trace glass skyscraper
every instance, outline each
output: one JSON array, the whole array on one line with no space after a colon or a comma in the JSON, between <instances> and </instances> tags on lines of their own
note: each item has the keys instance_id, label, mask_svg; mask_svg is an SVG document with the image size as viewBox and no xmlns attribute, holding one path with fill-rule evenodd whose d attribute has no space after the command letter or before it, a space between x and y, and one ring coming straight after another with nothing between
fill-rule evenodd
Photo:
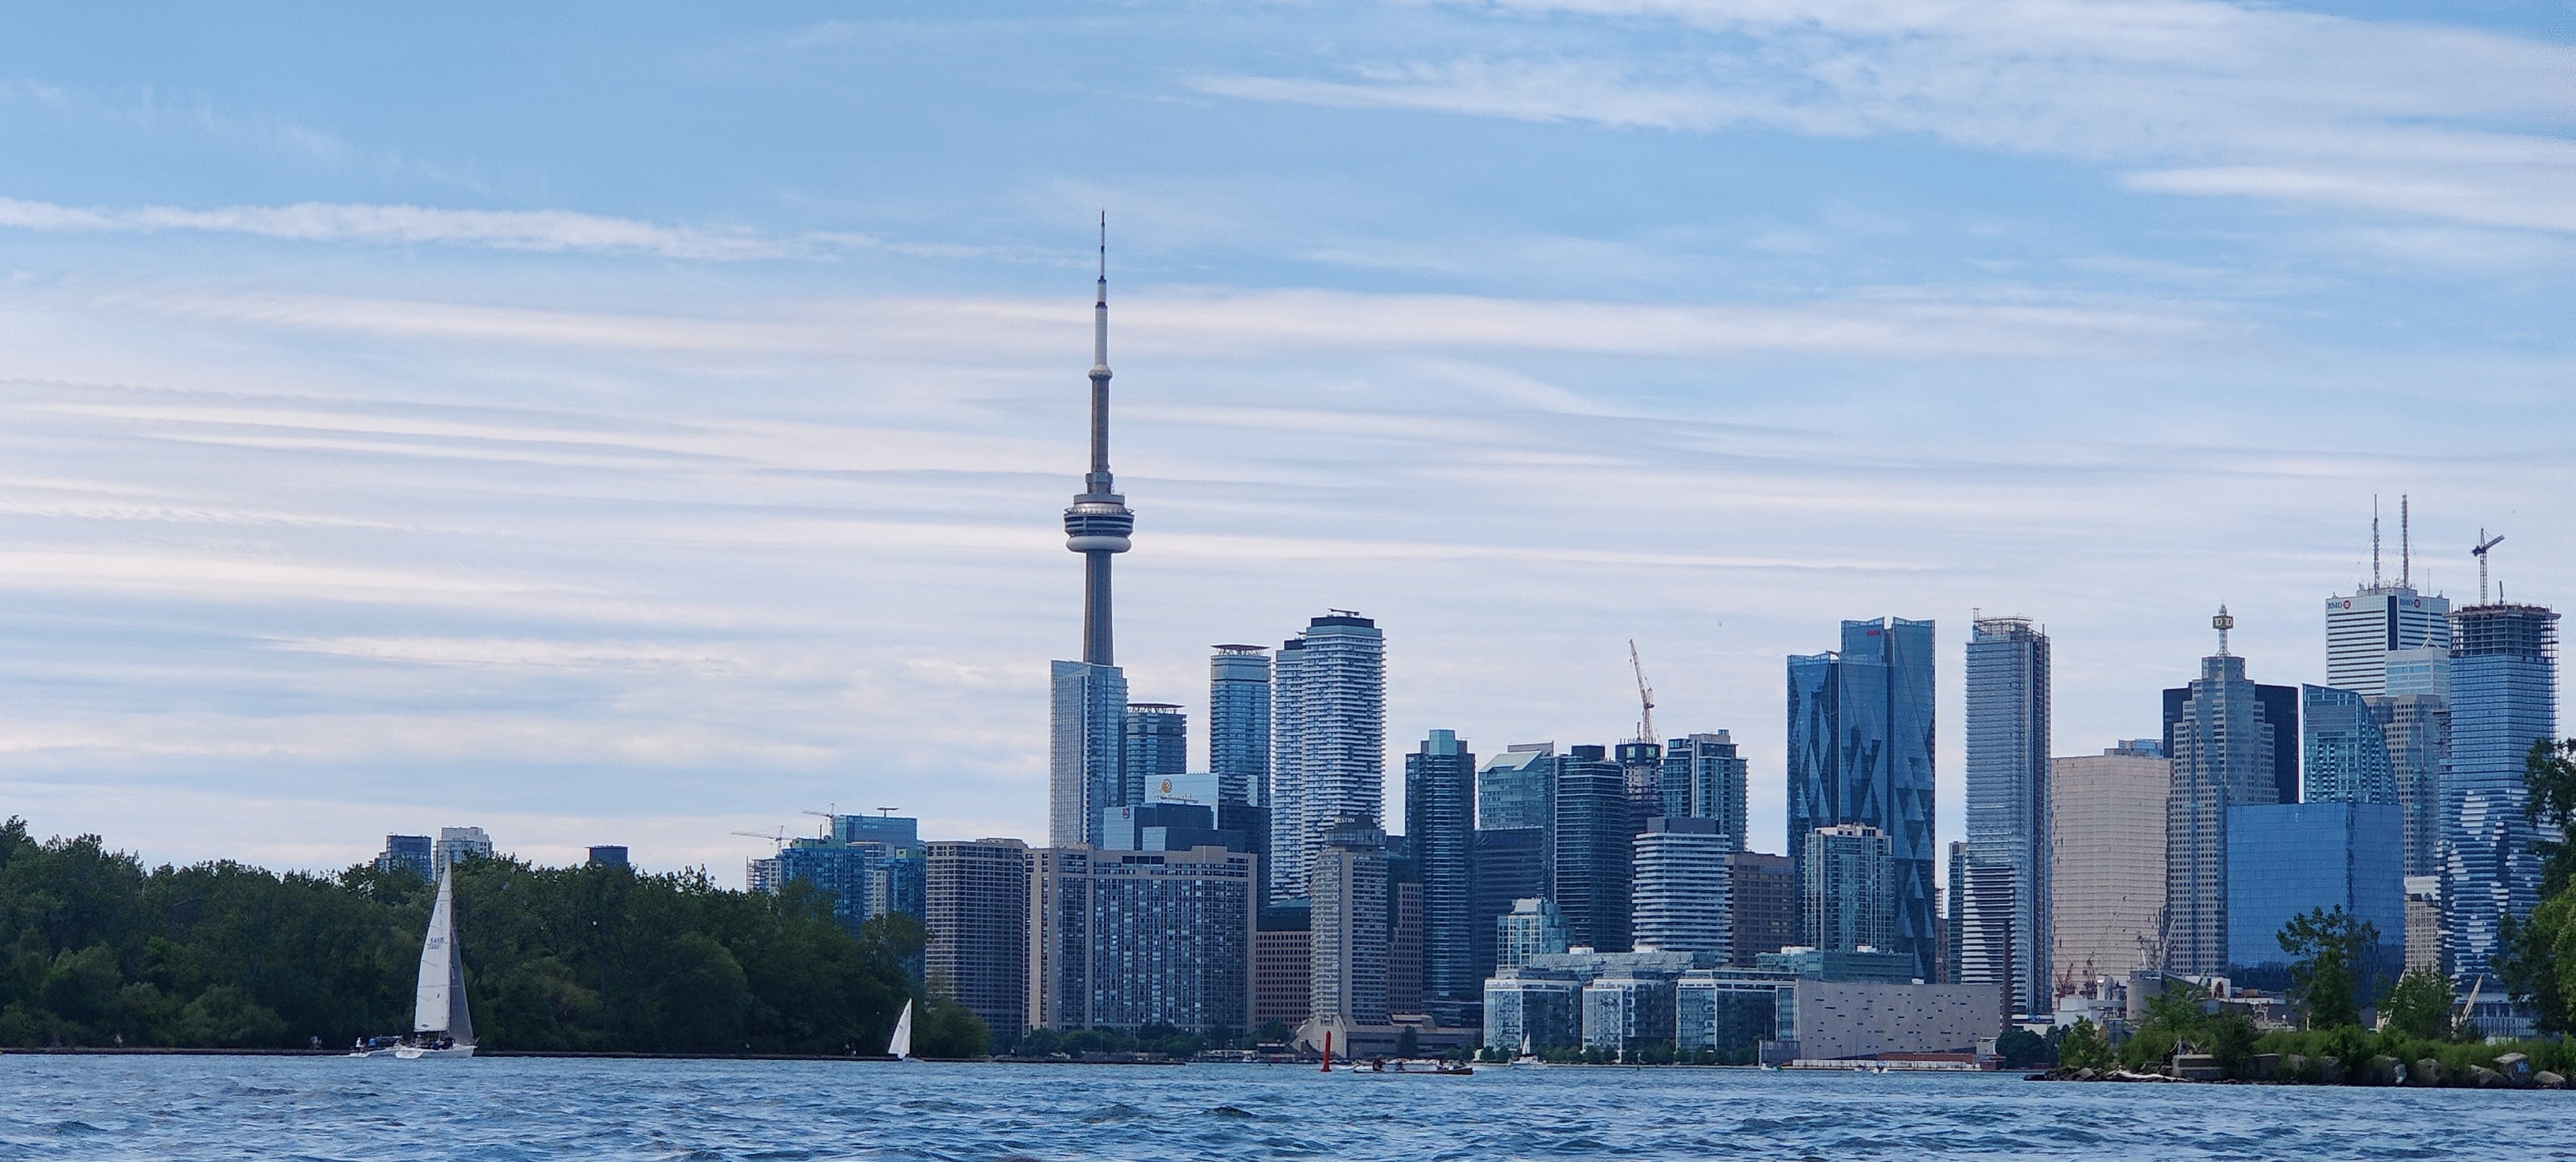
<instances>
[{"instance_id":1,"label":"glass skyscraper","mask_svg":"<svg viewBox=\"0 0 2576 1162\"><path fill-rule=\"evenodd\" d=\"M2373 925L2381 950L2377 964L2364 963L2362 970L2393 968L2406 931L2401 814L2393 802L2313 801L2307 803L2232 807L2228 819L2229 971L2288 965L2291 957L2278 943L2279 932L2291 919L2317 909L2343 908L2353 919Z\"/></svg>"},{"instance_id":2,"label":"glass skyscraper","mask_svg":"<svg viewBox=\"0 0 2576 1162\"><path fill-rule=\"evenodd\" d=\"M2026 618L1977 618L1966 654L1965 748L1967 860L1965 920L1977 928L1959 954L1965 981L2006 984L2010 1012L2036 1016L2053 1011L2052 931L2049 844L2052 805L2049 790L2051 679L2049 638Z\"/></svg>"},{"instance_id":3,"label":"glass skyscraper","mask_svg":"<svg viewBox=\"0 0 2576 1162\"><path fill-rule=\"evenodd\" d=\"M2537 836L2523 809L2528 796L2522 773L2533 742L2555 737L2555 612L2542 606L2497 603L2463 607L2455 616L2456 646L2450 669L2450 748L2441 778L2443 910L2447 923L2445 946L2451 973L2460 980L2489 972L2503 917L2525 915L2537 904L2541 861L2530 845Z\"/></svg>"},{"instance_id":4,"label":"glass skyscraper","mask_svg":"<svg viewBox=\"0 0 2576 1162\"><path fill-rule=\"evenodd\" d=\"M1209 770L1218 777L1222 802L1264 804L1269 785L1272 723L1272 676L1270 656L1263 647L1248 645L1218 645L1212 658L1209 722Z\"/></svg>"},{"instance_id":5,"label":"glass skyscraper","mask_svg":"<svg viewBox=\"0 0 2576 1162\"><path fill-rule=\"evenodd\" d=\"M1729 838L1731 849L1742 850L1746 844L1749 761L1739 755L1728 730L1696 734L1670 740L1662 755L1662 814L1671 818L1689 817L1716 821L1718 833Z\"/></svg>"},{"instance_id":6,"label":"glass skyscraper","mask_svg":"<svg viewBox=\"0 0 2576 1162\"><path fill-rule=\"evenodd\" d=\"M1122 670L1116 666L1057 660L1051 663L1050 811L1049 846L1100 845L1101 809L1125 805L1123 759L1127 686Z\"/></svg>"},{"instance_id":7,"label":"glass skyscraper","mask_svg":"<svg viewBox=\"0 0 2576 1162\"><path fill-rule=\"evenodd\" d=\"M1302 635L1285 643L1274 659L1274 684L1271 813L1274 899L1305 895L1312 862L1330 827L1345 816L1384 819L1384 636L1372 620L1343 610L1314 618Z\"/></svg>"},{"instance_id":8,"label":"glass skyscraper","mask_svg":"<svg viewBox=\"0 0 2576 1162\"><path fill-rule=\"evenodd\" d=\"M1148 789L1161 776L1187 773L1187 746L1186 715L1178 705L1155 703L1132 703L1126 706L1121 760L1122 776L1118 807L1148 802Z\"/></svg>"},{"instance_id":9,"label":"glass skyscraper","mask_svg":"<svg viewBox=\"0 0 2576 1162\"><path fill-rule=\"evenodd\" d=\"M1802 900L1807 943L1827 952L1895 951L1897 895L1892 891L1895 871L1890 838L1878 828L1855 824L1843 824L1817 829L1802 847ZM1929 982L1936 977L1917 971L1916 977Z\"/></svg>"},{"instance_id":10,"label":"glass skyscraper","mask_svg":"<svg viewBox=\"0 0 2576 1162\"><path fill-rule=\"evenodd\" d=\"M1816 828L1852 823L1876 828L1887 836L1894 864L1894 950L1914 957L1920 979L1937 980L1940 935L1935 914L1933 621L1890 619L1843 622L1840 651L1788 658L1788 846L1804 899L1805 847Z\"/></svg>"},{"instance_id":11,"label":"glass skyscraper","mask_svg":"<svg viewBox=\"0 0 2576 1162\"><path fill-rule=\"evenodd\" d=\"M2301 800L2397 805L2400 801L2400 789L2380 718L2374 713L2370 697L2344 689L2303 685L2304 770Z\"/></svg>"},{"instance_id":12,"label":"glass skyscraper","mask_svg":"<svg viewBox=\"0 0 2576 1162\"><path fill-rule=\"evenodd\" d=\"M1553 743L1516 744L1487 760L1477 775L1477 827L1482 830L1547 829L1550 825L1556 762Z\"/></svg>"},{"instance_id":13,"label":"glass skyscraper","mask_svg":"<svg viewBox=\"0 0 2576 1162\"><path fill-rule=\"evenodd\" d=\"M2297 722L2294 699L2285 716L2274 716L2282 698L2264 696L2265 689L2296 695L2283 687L2260 687L2246 679L2244 660L2227 653L2224 633L2233 623L2221 609L2219 653L2203 659L2201 677L2186 687L2166 690L2166 751L2171 757L2172 782L2167 800L2165 922L2162 937L2163 968L2192 975L2225 975L2228 965L2228 812L2231 807L2275 804L2296 799L2282 794L2280 776L2285 758L2295 789Z\"/></svg>"},{"instance_id":14,"label":"glass skyscraper","mask_svg":"<svg viewBox=\"0 0 2576 1162\"><path fill-rule=\"evenodd\" d=\"M1630 950L1633 829L1623 767L1597 746L1574 746L1558 761L1551 845L1552 899L1564 917L1569 941L1605 952Z\"/></svg>"},{"instance_id":15,"label":"glass skyscraper","mask_svg":"<svg viewBox=\"0 0 2576 1162\"><path fill-rule=\"evenodd\" d=\"M1455 1024L1481 996L1481 976L1476 973L1474 900L1473 895L1475 756L1452 731L1434 730L1406 760L1406 834L1422 896L1423 990L1432 1012L1446 1024Z\"/></svg>"}]
</instances>

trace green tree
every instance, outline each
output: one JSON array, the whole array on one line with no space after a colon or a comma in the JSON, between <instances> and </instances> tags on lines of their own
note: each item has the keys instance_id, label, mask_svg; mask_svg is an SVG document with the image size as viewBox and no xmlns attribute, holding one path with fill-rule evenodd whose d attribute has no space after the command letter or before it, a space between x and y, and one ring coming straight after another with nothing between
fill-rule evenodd
<instances>
[{"instance_id":1,"label":"green tree","mask_svg":"<svg viewBox=\"0 0 2576 1162\"><path fill-rule=\"evenodd\" d=\"M1413 1026L1407 1025L1401 1029L1397 1037L1394 1054L1400 1058L1413 1058L1419 1054L1419 1034Z\"/></svg>"},{"instance_id":2,"label":"green tree","mask_svg":"<svg viewBox=\"0 0 2576 1162\"><path fill-rule=\"evenodd\" d=\"M2043 1067L2054 1063L2046 1039L2040 1035L2015 1026L2007 1030L1997 1038L1997 1052L2007 1068Z\"/></svg>"},{"instance_id":3,"label":"green tree","mask_svg":"<svg viewBox=\"0 0 2576 1162\"><path fill-rule=\"evenodd\" d=\"M927 996L918 1009L915 1023L914 1050L919 1057L939 1059L961 1059L982 1058L989 1050L992 1035L986 1023L960 1003L946 987L945 982L934 980Z\"/></svg>"},{"instance_id":4,"label":"green tree","mask_svg":"<svg viewBox=\"0 0 2576 1162\"><path fill-rule=\"evenodd\" d=\"M2102 1030L2087 1018L2081 1018L2067 1028L2058 1050L2058 1064L2070 1069L2108 1069L2113 1063L2113 1055Z\"/></svg>"},{"instance_id":5,"label":"green tree","mask_svg":"<svg viewBox=\"0 0 2576 1162\"><path fill-rule=\"evenodd\" d=\"M2417 967L2404 973L2392 988L2383 1004L2390 1029L2406 1036L2424 1040L2447 1040L2453 1036L2453 992L2448 982L2436 972Z\"/></svg>"},{"instance_id":6,"label":"green tree","mask_svg":"<svg viewBox=\"0 0 2576 1162\"><path fill-rule=\"evenodd\" d=\"M2556 834L2562 838L2534 843L2544 857L2542 901L2526 918L2505 917L2499 936L2499 948L2494 963L2498 975L2515 998L2532 1004L2540 1030L2548 1033L2576 1032L2576 841L2569 837L2576 824L2576 738L2554 743L2537 739L2527 756L2524 777L2528 791L2524 810L2543 834Z\"/></svg>"},{"instance_id":7,"label":"green tree","mask_svg":"<svg viewBox=\"0 0 2576 1162\"><path fill-rule=\"evenodd\" d=\"M2363 956L2379 939L2373 924L2355 920L2339 905L2332 909L2316 909L2288 921L2276 936L2280 947L2294 958L2290 968L2292 984L2288 995L2305 1009L2310 1028L2328 1028L2359 1024L2360 968Z\"/></svg>"}]
</instances>

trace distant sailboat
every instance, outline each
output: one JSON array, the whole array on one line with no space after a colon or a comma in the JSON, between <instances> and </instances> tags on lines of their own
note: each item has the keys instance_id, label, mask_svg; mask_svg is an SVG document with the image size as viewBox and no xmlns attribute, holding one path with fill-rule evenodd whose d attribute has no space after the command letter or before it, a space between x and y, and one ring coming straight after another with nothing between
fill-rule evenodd
<instances>
[{"instance_id":1,"label":"distant sailboat","mask_svg":"<svg viewBox=\"0 0 2576 1162\"><path fill-rule=\"evenodd\" d=\"M423 944L418 973L413 1035L398 1042L363 1044L352 1056L390 1056L407 1061L427 1057L471 1057L474 1051L474 1037L462 974L461 957L455 945L452 870L443 868Z\"/></svg>"},{"instance_id":2,"label":"distant sailboat","mask_svg":"<svg viewBox=\"0 0 2576 1162\"><path fill-rule=\"evenodd\" d=\"M913 1031L913 1001L907 1000L895 1026L887 1050L888 1054L898 1060L911 1060Z\"/></svg>"}]
</instances>

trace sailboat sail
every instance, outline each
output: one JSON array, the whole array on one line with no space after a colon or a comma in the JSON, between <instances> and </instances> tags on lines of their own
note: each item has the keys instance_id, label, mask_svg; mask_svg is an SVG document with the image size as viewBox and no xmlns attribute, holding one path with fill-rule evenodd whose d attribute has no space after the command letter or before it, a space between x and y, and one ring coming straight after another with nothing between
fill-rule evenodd
<instances>
[{"instance_id":1,"label":"sailboat sail","mask_svg":"<svg viewBox=\"0 0 2576 1162\"><path fill-rule=\"evenodd\" d=\"M911 1057L913 1020L913 1003L908 999L898 1019L888 1047L888 1053L895 1058Z\"/></svg>"},{"instance_id":2,"label":"sailboat sail","mask_svg":"<svg viewBox=\"0 0 2576 1162\"><path fill-rule=\"evenodd\" d=\"M471 1044L473 1036L462 977L462 966L454 938L452 870L442 870L429 924L425 934L417 981L414 1032L442 1032L459 1044Z\"/></svg>"}]
</instances>

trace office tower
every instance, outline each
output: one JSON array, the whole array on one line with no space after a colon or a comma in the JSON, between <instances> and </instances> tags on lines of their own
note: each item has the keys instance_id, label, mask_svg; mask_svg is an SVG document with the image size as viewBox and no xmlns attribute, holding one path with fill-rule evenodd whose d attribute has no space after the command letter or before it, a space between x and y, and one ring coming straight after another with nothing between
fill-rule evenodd
<instances>
[{"instance_id":1,"label":"office tower","mask_svg":"<svg viewBox=\"0 0 2576 1162\"><path fill-rule=\"evenodd\" d=\"M1512 744L1507 750L1488 759L1477 775L1477 828L1494 831L1550 828L1556 763L1553 743Z\"/></svg>"},{"instance_id":2,"label":"office tower","mask_svg":"<svg viewBox=\"0 0 2576 1162\"><path fill-rule=\"evenodd\" d=\"M1737 850L1742 850L1746 841L1749 761L1740 757L1728 731L1722 730L1712 733L1699 733L1671 740L1662 753L1662 813L1668 817L1692 817L1716 821L1718 833L1729 837Z\"/></svg>"},{"instance_id":3,"label":"office tower","mask_svg":"<svg viewBox=\"0 0 2576 1162\"><path fill-rule=\"evenodd\" d=\"M1891 619L1843 622L1840 651L1788 658L1788 853L1795 873L1805 875L1804 847L1817 828L1848 823L1876 828L1888 837L1895 862L1895 950L1915 956L1921 979L1936 979L1940 938L1935 914L1933 622Z\"/></svg>"},{"instance_id":4,"label":"office tower","mask_svg":"<svg viewBox=\"0 0 2576 1162\"><path fill-rule=\"evenodd\" d=\"M1527 966L1535 956L1564 954L1570 947L1564 917L1552 902L1542 898L1524 898L1513 902L1511 908L1497 919L1497 968Z\"/></svg>"},{"instance_id":5,"label":"office tower","mask_svg":"<svg viewBox=\"0 0 2576 1162\"><path fill-rule=\"evenodd\" d=\"M918 820L907 817L834 815L821 837L797 837L779 850L770 889L789 881L804 882L832 895L832 916L855 935L866 920L895 911L921 919L925 914L925 855L917 837ZM918 973L920 964L906 966Z\"/></svg>"},{"instance_id":6,"label":"office tower","mask_svg":"<svg viewBox=\"0 0 2576 1162\"><path fill-rule=\"evenodd\" d=\"M2442 973L2443 947L2440 905L2441 879L2437 874L2407 875L2404 882L2405 899L2404 970L2408 972L2422 971L2438 974Z\"/></svg>"},{"instance_id":7,"label":"office tower","mask_svg":"<svg viewBox=\"0 0 2576 1162\"><path fill-rule=\"evenodd\" d=\"M2201 676L2187 687L2166 690L2166 750L2172 759L2171 789L2167 800L2165 921L2162 940L2164 969L2191 975L2225 975L2229 940L2227 827L2229 807L2295 802L2297 718L2294 689L2258 686L2246 679L2244 660L2227 653L2227 633L2234 623L2223 607L2212 623L2219 634L2219 652L2203 659ZM2285 796L2280 779L2286 758L2293 790ZM2286 711L2266 690L2278 690L2291 695Z\"/></svg>"},{"instance_id":8,"label":"office tower","mask_svg":"<svg viewBox=\"0 0 2576 1162\"><path fill-rule=\"evenodd\" d=\"M1816 829L1803 846L1801 885L1805 933L1808 944L1820 950L1842 952L1863 950L1894 951L1898 936L1894 886L1897 874L1890 838L1878 828L1856 824L1840 824ZM1919 979L1934 979L1918 972Z\"/></svg>"},{"instance_id":9,"label":"office tower","mask_svg":"<svg viewBox=\"0 0 2576 1162\"><path fill-rule=\"evenodd\" d=\"M2052 961L2060 977L2083 984L2103 977L2124 978L2132 969L2158 967L2161 956L2154 955L2165 894L2167 802L2173 783L2172 765L2155 739L2128 740L2099 754L2056 758L2051 765Z\"/></svg>"},{"instance_id":10,"label":"office tower","mask_svg":"<svg viewBox=\"0 0 2576 1162\"><path fill-rule=\"evenodd\" d=\"M1631 824L1624 769L1597 746L1574 746L1558 761L1551 846L1551 897L1564 916L1570 941L1605 952L1626 951L1630 948Z\"/></svg>"},{"instance_id":11,"label":"office tower","mask_svg":"<svg viewBox=\"0 0 2576 1162\"><path fill-rule=\"evenodd\" d=\"M1728 911L1731 924L1732 966L1753 968L1756 956L1799 944L1802 907L1797 888L1798 880L1786 856L1749 851L1731 852L1728 861Z\"/></svg>"},{"instance_id":12,"label":"office tower","mask_svg":"<svg viewBox=\"0 0 2576 1162\"><path fill-rule=\"evenodd\" d=\"M1162 776L1184 774L1187 770L1186 716L1180 706L1160 703L1129 703L1124 712L1119 805L1143 803L1149 799L1148 790Z\"/></svg>"},{"instance_id":13,"label":"office tower","mask_svg":"<svg viewBox=\"0 0 2576 1162\"><path fill-rule=\"evenodd\" d=\"M1247 1028L1257 907L1254 856L1208 847L1169 853L1105 852L1073 847L1032 852L1029 1022L1034 1027L1061 1029L1112 1028L1130 1032L1148 1024L1164 1024L1190 1031Z\"/></svg>"},{"instance_id":14,"label":"office tower","mask_svg":"<svg viewBox=\"0 0 2576 1162\"><path fill-rule=\"evenodd\" d=\"M1370 619L1339 610L1312 619L1302 635L1285 643L1275 658L1271 813L1275 899L1306 894L1307 877L1325 831L1346 815L1360 815L1374 821L1384 818L1384 674L1382 633Z\"/></svg>"},{"instance_id":15,"label":"office tower","mask_svg":"<svg viewBox=\"0 0 2576 1162\"><path fill-rule=\"evenodd\" d=\"M981 1019L998 1038L1011 1039L1027 1028L1031 853L1024 841L1008 838L934 842L924 845L924 925L930 937L925 951L926 979L943 982L958 1002Z\"/></svg>"},{"instance_id":16,"label":"office tower","mask_svg":"<svg viewBox=\"0 0 2576 1162\"><path fill-rule=\"evenodd\" d=\"M1427 1008L1446 1025L1481 998L1482 978L1477 972L1474 886L1476 757L1451 730L1434 730L1406 760L1406 827L1421 898L1422 986Z\"/></svg>"},{"instance_id":17,"label":"office tower","mask_svg":"<svg viewBox=\"0 0 2576 1162\"><path fill-rule=\"evenodd\" d=\"M1424 978L1423 886L1419 881L1391 873L1388 893L1387 964L1387 1004L1390 1014L1427 1015Z\"/></svg>"},{"instance_id":18,"label":"office tower","mask_svg":"<svg viewBox=\"0 0 2576 1162\"><path fill-rule=\"evenodd\" d=\"M2304 801L2352 802L2397 805L2400 801L2400 790L2381 721L2372 708L2370 697L2340 688L2302 685L2303 785L2300 798Z\"/></svg>"},{"instance_id":19,"label":"office tower","mask_svg":"<svg viewBox=\"0 0 2576 1162\"><path fill-rule=\"evenodd\" d=\"M1548 833L1539 827L1476 831L1473 842L1471 976L1480 981L1493 975L1497 962L1497 924L1521 899L1546 897L1552 887L1548 878Z\"/></svg>"},{"instance_id":20,"label":"office tower","mask_svg":"<svg viewBox=\"0 0 2576 1162\"><path fill-rule=\"evenodd\" d=\"M1360 1025L1382 1025L1388 1023L1388 927L1389 877L1384 835L1370 816L1353 813L1334 819L1313 859L1311 882L1311 986L1314 1017Z\"/></svg>"},{"instance_id":21,"label":"office tower","mask_svg":"<svg viewBox=\"0 0 2576 1162\"><path fill-rule=\"evenodd\" d=\"M445 872L448 867L461 858L491 858L495 852L493 841L481 827L441 827L440 835L433 848L432 857L432 879Z\"/></svg>"},{"instance_id":22,"label":"office tower","mask_svg":"<svg viewBox=\"0 0 2576 1162\"><path fill-rule=\"evenodd\" d=\"M1202 846L1216 846L1230 851L1250 853L1252 849L1246 834L1218 826L1216 807L1193 802L1167 801L1104 809L1102 851L1186 851Z\"/></svg>"},{"instance_id":23,"label":"office tower","mask_svg":"<svg viewBox=\"0 0 2576 1162\"><path fill-rule=\"evenodd\" d=\"M2449 759L2441 778L2443 849L2443 902L2450 973L2460 981L2489 972L2503 918L2525 916L2538 902L2541 860L2531 843L2540 837L2524 813L2528 793L2522 775L2533 743L2555 737L2555 612L2546 607L2498 602L2462 608L2455 616L2456 649L2451 664Z\"/></svg>"},{"instance_id":24,"label":"office tower","mask_svg":"<svg viewBox=\"0 0 2576 1162\"><path fill-rule=\"evenodd\" d=\"M434 841L428 836L387 835L384 850L374 861L376 870L388 872L398 868L409 871L425 880L434 880L436 875L434 863Z\"/></svg>"},{"instance_id":25,"label":"office tower","mask_svg":"<svg viewBox=\"0 0 2576 1162\"><path fill-rule=\"evenodd\" d=\"M1966 937L1978 952L1961 963L1975 971L1952 980L2006 985L2009 1011L2034 1017L2053 1011L2049 869L2051 652L2049 637L2024 617L1976 618L1966 657L1965 747L1967 859Z\"/></svg>"},{"instance_id":26,"label":"office tower","mask_svg":"<svg viewBox=\"0 0 2576 1162\"><path fill-rule=\"evenodd\" d=\"M1656 816L1633 840L1634 891L1633 908L1633 941L1638 950L1708 952L1727 959L1732 953L1728 874L1729 858L1737 846L1714 819Z\"/></svg>"},{"instance_id":27,"label":"office tower","mask_svg":"<svg viewBox=\"0 0 2576 1162\"><path fill-rule=\"evenodd\" d=\"M1068 549L1085 557L1082 660L1051 663L1050 797L1050 845L1098 844L1097 828L1102 808L1124 805L1122 747L1127 689L1123 673L1114 663L1110 564L1114 555L1128 551L1135 518L1115 489L1108 456L1110 371L1106 359L1105 223L1095 310L1095 359L1090 371L1090 464L1083 488L1063 514Z\"/></svg>"},{"instance_id":28,"label":"office tower","mask_svg":"<svg viewBox=\"0 0 2576 1162\"><path fill-rule=\"evenodd\" d=\"M2327 626L2327 685L2371 697L2386 694L2386 656L2393 651L2449 647L2451 636L2449 599L2419 594L2411 585L2411 553L2395 586L2383 586L2378 575L2376 522L2374 518L2374 558L2372 583L2350 596L2330 596L2325 603Z\"/></svg>"},{"instance_id":29,"label":"office tower","mask_svg":"<svg viewBox=\"0 0 2576 1162\"><path fill-rule=\"evenodd\" d=\"M1630 827L1632 835L1642 830L1647 819L1663 814L1662 767L1662 747L1652 742L1632 741L1618 744L1613 750L1614 759L1622 767L1625 790L1630 806Z\"/></svg>"},{"instance_id":30,"label":"office tower","mask_svg":"<svg viewBox=\"0 0 2576 1162\"><path fill-rule=\"evenodd\" d=\"M587 849L586 861L587 865L625 868L630 867L628 847L621 845L594 845Z\"/></svg>"},{"instance_id":31,"label":"office tower","mask_svg":"<svg viewBox=\"0 0 2576 1162\"><path fill-rule=\"evenodd\" d=\"M1209 770L1218 777L1224 802L1263 805L1271 779L1272 687L1271 661L1265 647L1250 645L1217 645L1211 663L1209 730Z\"/></svg>"},{"instance_id":32,"label":"office tower","mask_svg":"<svg viewBox=\"0 0 2576 1162\"><path fill-rule=\"evenodd\" d=\"M2374 719L2378 724L2405 822L2405 857L2409 875L2438 876L2441 867L2440 776L2449 751L2450 727L2448 651L2441 652L2439 685L2434 691L2391 694L2367 699ZM2392 682L2398 676L2392 663Z\"/></svg>"},{"instance_id":33,"label":"office tower","mask_svg":"<svg viewBox=\"0 0 2576 1162\"><path fill-rule=\"evenodd\" d=\"M1953 841L1947 845L1947 874L1943 896L1943 936L1941 947L1942 983L1958 983L1965 980L1963 958L1967 945L1965 928L1968 875L1968 849L1965 841Z\"/></svg>"},{"instance_id":34,"label":"office tower","mask_svg":"<svg viewBox=\"0 0 2576 1162\"><path fill-rule=\"evenodd\" d=\"M2405 927L2402 820L2396 803L2312 800L2305 803L2230 807L2228 824L2229 960L2231 975L2265 967L2286 967L2292 957L2279 946L2278 934L2290 920L2315 910L2342 908L2352 919L2373 925L2380 947L2392 954L2402 949ZM2366 974L2395 969L2402 956L2373 954L2355 967Z\"/></svg>"},{"instance_id":35,"label":"office tower","mask_svg":"<svg viewBox=\"0 0 2576 1162\"><path fill-rule=\"evenodd\" d=\"M1294 1029L1312 1018L1311 913L1308 901L1301 899L1260 908L1256 940L1252 1001L1251 1030L1256 1032L1275 1023Z\"/></svg>"}]
</instances>

